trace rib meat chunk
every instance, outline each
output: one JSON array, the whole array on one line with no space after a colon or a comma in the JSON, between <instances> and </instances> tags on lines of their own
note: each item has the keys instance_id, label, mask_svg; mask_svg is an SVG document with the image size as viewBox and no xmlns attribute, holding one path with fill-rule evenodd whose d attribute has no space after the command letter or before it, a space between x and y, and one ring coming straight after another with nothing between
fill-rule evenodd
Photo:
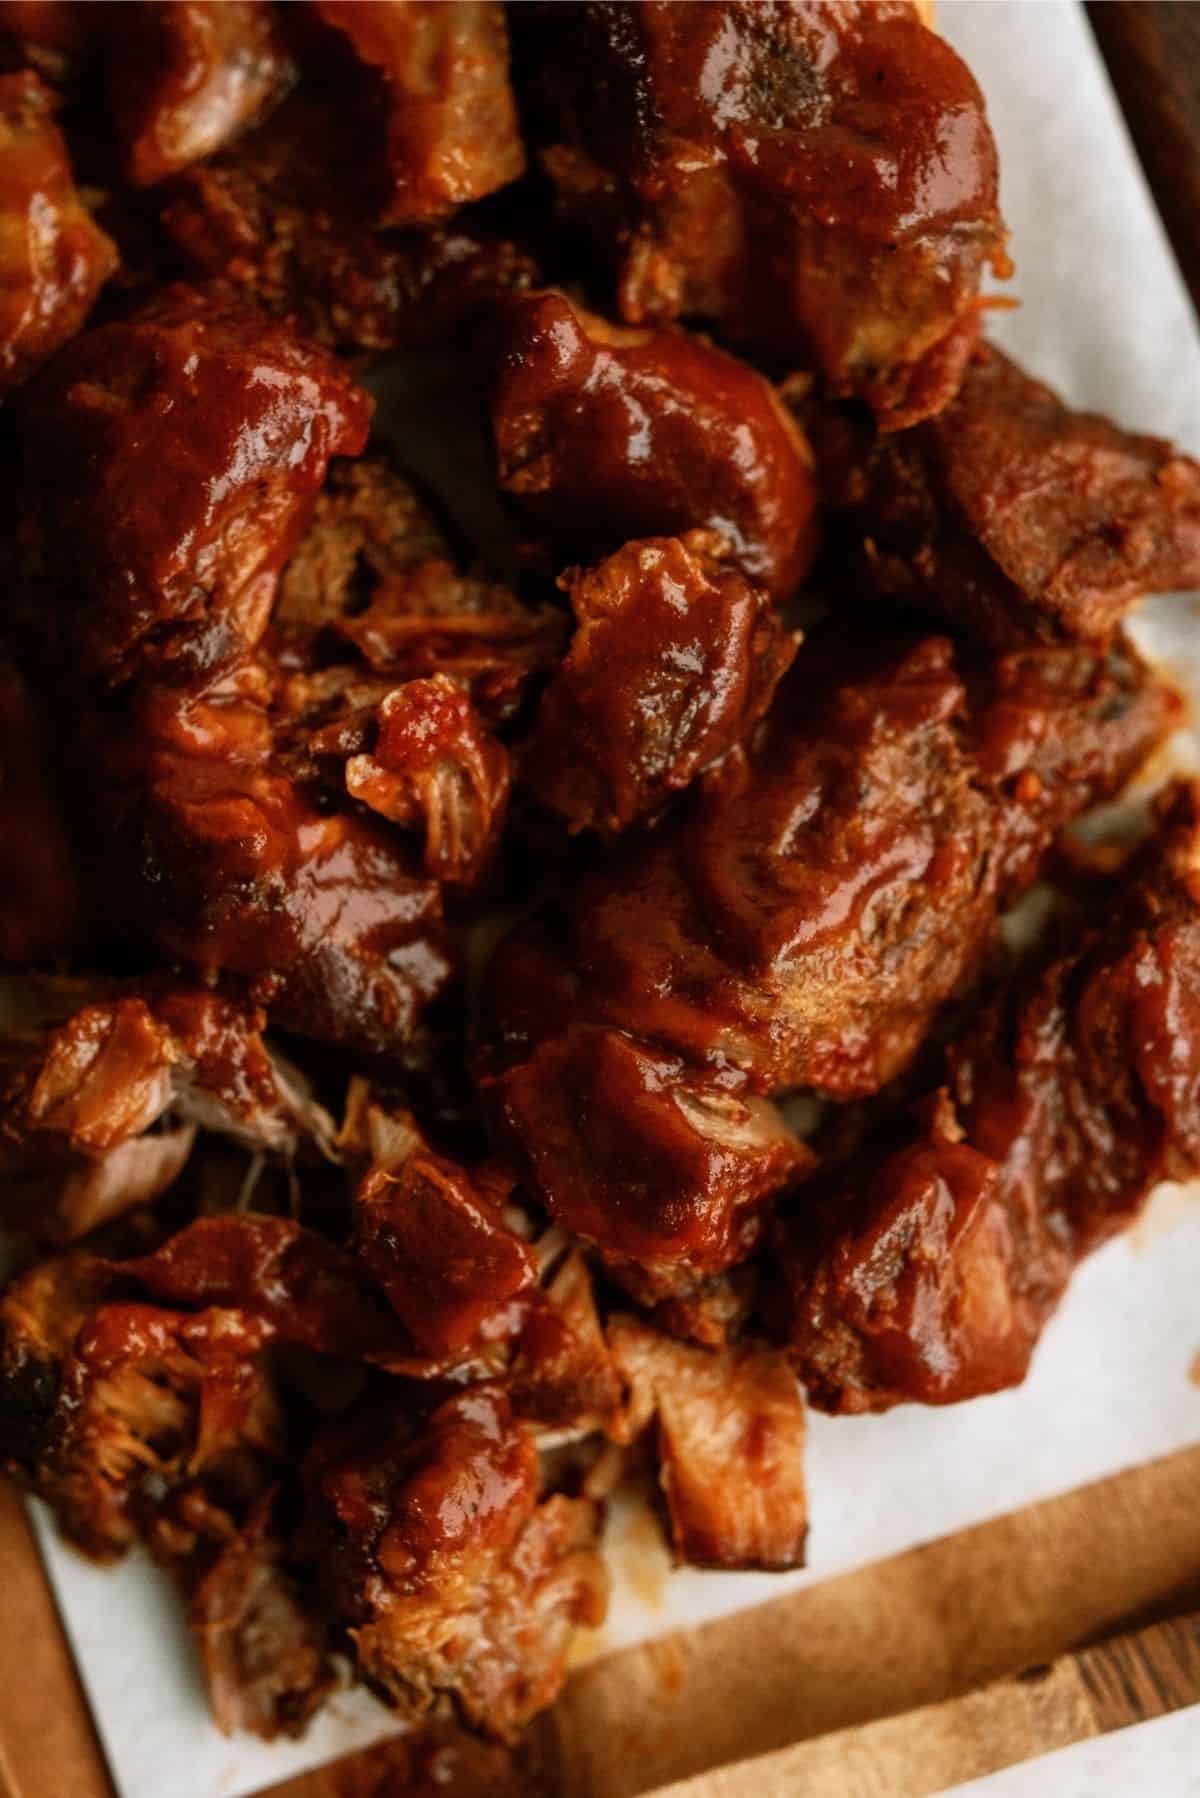
<instances>
[{"instance_id":1,"label":"rib meat chunk","mask_svg":"<svg viewBox=\"0 0 1200 1798\"><path fill-rule=\"evenodd\" d=\"M511 242L465 217L421 228L382 232L371 229L369 198L361 194L361 147L357 132L345 130L354 108L315 96L303 86L267 120L209 162L187 170L167 188L162 217L167 231L201 275L221 278L268 312L297 316L310 333L341 348L377 351L456 343L500 298L528 287L537 274L530 259Z\"/></svg>"},{"instance_id":2,"label":"rib meat chunk","mask_svg":"<svg viewBox=\"0 0 1200 1798\"><path fill-rule=\"evenodd\" d=\"M452 972L443 931L440 887L422 871L414 849L384 823L331 807L323 795L296 780L277 748L270 696L274 677L267 658L249 655L231 669L184 686L144 685L117 717L95 714L87 730L105 840L92 842L92 855L117 855L118 876L101 892L112 929L213 976L223 972L241 977L275 1022L305 1034L377 1053L394 1054L412 1034L425 1005L444 987Z\"/></svg>"},{"instance_id":3,"label":"rib meat chunk","mask_svg":"<svg viewBox=\"0 0 1200 1798\"><path fill-rule=\"evenodd\" d=\"M205 990L152 982L132 990L113 983L47 980L8 986L0 1051L0 1161L5 1179L4 1219L52 1240L70 1240L166 1190L186 1163L198 1125L213 1130L252 1150L290 1158L306 1143L328 1153L333 1137L332 1121L312 1099L301 1074L262 1042L263 1016Z\"/></svg>"},{"instance_id":4,"label":"rib meat chunk","mask_svg":"<svg viewBox=\"0 0 1200 1798\"><path fill-rule=\"evenodd\" d=\"M200 1479L236 1491L247 1483L256 1491L282 1448L277 1401L261 1363L261 1352L274 1334L269 1323L232 1310L210 1309L186 1315L135 1302L97 1302L109 1278L89 1257L73 1255L44 1262L13 1284L0 1302L0 1427L8 1462L52 1508L63 1533L86 1553L102 1560L120 1555L149 1527L167 1495Z\"/></svg>"},{"instance_id":5,"label":"rib meat chunk","mask_svg":"<svg viewBox=\"0 0 1200 1798\"><path fill-rule=\"evenodd\" d=\"M629 1393L625 1430L632 1438L657 1418L657 1453L677 1560L699 1566L779 1570L803 1565L807 1525L807 1500L804 1476L805 1413L795 1374L780 1351L747 1344L716 1353L668 1338L630 1316L620 1316L609 1322L608 1341Z\"/></svg>"},{"instance_id":6,"label":"rib meat chunk","mask_svg":"<svg viewBox=\"0 0 1200 1798\"><path fill-rule=\"evenodd\" d=\"M585 1257L554 1227L538 1238L518 1201L511 1175L495 1162L469 1169L429 1149L409 1114L356 1081L340 1143L356 1177L352 1247L362 1268L372 1277L411 1336L419 1354L403 1362L393 1354L380 1360L389 1370L421 1378L470 1376L502 1380L515 1415L537 1426L539 1439L609 1427L621 1407L618 1376L603 1334Z\"/></svg>"},{"instance_id":7,"label":"rib meat chunk","mask_svg":"<svg viewBox=\"0 0 1200 1798\"><path fill-rule=\"evenodd\" d=\"M501 946L491 977L502 1055L515 1060L523 1044L554 1033L565 1016L598 1020L667 1045L696 1064L741 1071L759 1091L811 1084L842 1098L874 1091L904 1065L937 1008L975 967L1001 902L1010 900L1033 873L1032 844L1043 850L1071 816L1118 791L1176 718L1176 704L1127 647L1110 657L1051 650L979 666L959 662L945 638L900 637L849 647L826 634L810 641L781 690L762 740L745 756L728 757L666 828L581 882L568 914L555 907Z\"/></svg>"},{"instance_id":8,"label":"rib meat chunk","mask_svg":"<svg viewBox=\"0 0 1200 1798\"><path fill-rule=\"evenodd\" d=\"M589 1501L557 1495L539 1502L537 1456L529 1429L513 1420L503 1394L483 1385L450 1399L422 1423L394 1415L367 1418L314 1447L308 1468L314 1539L321 1547L333 1603L350 1630L360 1674L406 1715L419 1715L447 1693L470 1724L499 1739L511 1739L526 1720L553 1699L565 1678L568 1649L577 1626L598 1624L604 1613L607 1580L595 1546L596 1513Z\"/></svg>"},{"instance_id":9,"label":"rib meat chunk","mask_svg":"<svg viewBox=\"0 0 1200 1798\"><path fill-rule=\"evenodd\" d=\"M0 1303L0 1445L8 1467L50 1505L67 1539L96 1559L113 1559L141 1538L183 1588L217 1726L249 1729L266 1738L299 1733L335 1683L327 1621L302 1589L273 1518L275 1488L287 1464L283 1415L264 1353L275 1334L267 1321L236 1309L208 1307L189 1314L109 1296L118 1277L112 1267L76 1253L45 1262L10 1286Z\"/></svg>"},{"instance_id":10,"label":"rib meat chunk","mask_svg":"<svg viewBox=\"0 0 1200 1798\"><path fill-rule=\"evenodd\" d=\"M856 1160L830 1180L828 1221L799 1207L780 1223L789 1349L813 1405L838 1412L881 1410L908 1399L941 1404L1021 1382L1043 1320L1065 1286L1071 1266L1070 1252L1050 1239L1014 1235L999 1193L1000 1168L964 1139L952 1104L945 1104L912 1140L873 1162ZM826 1182L817 1182L813 1203L820 1208Z\"/></svg>"},{"instance_id":11,"label":"rib meat chunk","mask_svg":"<svg viewBox=\"0 0 1200 1798\"><path fill-rule=\"evenodd\" d=\"M1127 650L1108 658L1054 650L960 670L947 640L910 638L851 646L827 636L805 648L750 753L729 757L650 840L633 844L506 938L487 975L490 1099L550 1210L620 1263L632 1257L670 1297L672 1277L714 1273L748 1253L761 1204L797 1169L782 1128L764 1131L762 1092L813 1085L840 1099L873 1093L907 1066L940 1007L978 974L1001 908L1027 885L1057 831L1081 809L1117 791L1172 723L1176 704Z\"/></svg>"},{"instance_id":12,"label":"rib meat chunk","mask_svg":"<svg viewBox=\"0 0 1200 1798\"><path fill-rule=\"evenodd\" d=\"M1034 878L1048 845L1070 821L1096 803L1115 796L1182 719L1182 702L1120 634L1104 649L1078 645L1034 646L997 654L967 674L972 695L970 745L983 787L998 798L1001 810L1000 889L1005 901L1019 893Z\"/></svg>"},{"instance_id":13,"label":"rib meat chunk","mask_svg":"<svg viewBox=\"0 0 1200 1798\"><path fill-rule=\"evenodd\" d=\"M716 532L693 531L680 538L657 538L629 544L592 570L568 570L559 583L569 593L577 627L568 652L542 698L534 730L523 751L524 779L541 802L562 816L573 831L590 827L613 835L652 813L747 735L764 713L795 652L797 636L780 625L763 596L731 564L726 541Z\"/></svg>"},{"instance_id":14,"label":"rib meat chunk","mask_svg":"<svg viewBox=\"0 0 1200 1798\"><path fill-rule=\"evenodd\" d=\"M565 213L608 246L616 264L620 314L630 324L692 315L717 321L729 339L819 369L834 389L864 394L888 429L936 412L953 394L977 327L977 290L985 262L1005 272L995 149L978 86L960 60L907 3L725 0L682 6L655 0L650 3L516 8L517 64L529 73L532 128Z\"/></svg>"},{"instance_id":15,"label":"rib meat chunk","mask_svg":"<svg viewBox=\"0 0 1200 1798\"><path fill-rule=\"evenodd\" d=\"M508 799L509 755L488 727L509 717L529 676L553 657L563 630L555 614L524 608L500 583L458 571L443 538L404 481L380 462L341 468L285 571L272 609L278 548L255 521L256 540L273 567L254 604L178 621L167 639L151 633L140 651L141 673L117 705L89 695L82 710L75 752L81 785L96 797L81 830L97 863L97 891L112 931L204 971L239 975L278 1022L308 1034L389 1055L401 1048L451 973L442 921L442 884L473 891L490 870ZM213 546L213 591L223 599L238 558L227 542Z\"/></svg>"},{"instance_id":16,"label":"rib meat chunk","mask_svg":"<svg viewBox=\"0 0 1200 1798\"><path fill-rule=\"evenodd\" d=\"M500 582L458 567L443 533L409 481L381 457L336 464L317 502L312 522L283 573L268 638L282 668L298 676L280 695L281 706L302 716L320 712L326 684L337 704L347 675L339 671L348 652L361 659L379 694L404 681L449 674L465 689L490 723L506 721L519 705L530 677L555 665L564 643L563 619L555 608L525 606Z\"/></svg>"},{"instance_id":17,"label":"rib meat chunk","mask_svg":"<svg viewBox=\"0 0 1200 1798\"><path fill-rule=\"evenodd\" d=\"M640 1298L652 1299L690 1288L701 1277L745 1258L760 1234L762 1204L772 1193L811 1165L811 1157L767 1100L746 1094L742 1083L687 1065L682 1058L614 1029L576 1024L540 1044L529 1059L502 1078L494 1098L501 1127L552 1213L576 1234L600 1247L610 1265Z\"/></svg>"},{"instance_id":18,"label":"rib meat chunk","mask_svg":"<svg viewBox=\"0 0 1200 1798\"><path fill-rule=\"evenodd\" d=\"M175 1309L233 1309L264 1322L278 1342L349 1360L397 1357L411 1348L410 1340L397 1327L368 1268L350 1252L289 1218L244 1213L198 1218L146 1256L104 1263L113 1281Z\"/></svg>"},{"instance_id":19,"label":"rib meat chunk","mask_svg":"<svg viewBox=\"0 0 1200 1798\"><path fill-rule=\"evenodd\" d=\"M569 1248L554 1265L544 1239L533 1247L538 1258L552 1262L526 1306L515 1355L505 1374L506 1386L515 1415L537 1426L540 1440L577 1436L598 1430L617 1435L623 1403L620 1377L598 1313L591 1272L580 1248Z\"/></svg>"},{"instance_id":20,"label":"rib meat chunk","mask_svg":"<svg viewBox=\"0 0 1200 1798\"><path fill-rule=\"evenodd\" d=\"M346 761L345 780L348 795L400 828L417 829L423 838L423 863L426 873L444 884L472 887L480 883L495 858L506 814L510 780L508 751L486 728L469 698L449 675L439 674L425 680L414 680L386 694L377 711L373 745Z\"/></svg>"},{"instance_id":21,"label":"rib meat chunk","mask_svg":"<svg viewBox=\"0 0 1200 1798\"><path fill-rule=\"evenodd\" d=\"M144 675L119 709L91 704L84 718L83 778L96 789L103 834L92 852L110 862L113 839L121 845L117 878L99 887L115 933L155 942L160 952L206 971L240 975L274 1019L305 1034L395 1055L452 973L442 922L442 882L473 888L488 870L508 799L508 755L484 722L508 717L529 674L550 655L561 634L558 623L520 606L505 587L456 570L443 539L400 478L375 462L340 471L285 572L266 633L255 647L225 635L208 665L208 640L198 625L177 640L178 655L146 649Z\"/></svg>"},{"instance_id":22,"label":"rib meat chunk","mask_svg":"<svg viewBox=\"0 0 1200 1798\"><path fill-rule=\"evenodd\" d=\"M117 267L117 249L87 211L75 187L66 143L55 121L57 96L31 69L0 75L0 157L3 169L0 204L0 394L13 388L80 330L102 286Z\"/></svg>"},{"instance_id":23,"label":"rib meat chunk","mask_svg":"<svg viewBox=\"0 0 1200 1798\"><path fill-rule=\"evenodd\" d=\"M310 0L317 15L345 37L363 71L362 97L383 115L387 180L376 222L387 227L441 220L463 203L486 196L520 176L526 166L508 72L508 45L504 8L497 0L468 0L449 6L427 0Z\"/></svg>"},{"instance_id":24,"label":"rib meat chunk","mask_svg":"<svg viewBox=\"0 0 1200 1798\"><path fill-rule=\"evenodd\" d=\"M798 1197L778 1223L777 1262L782 1271L788 1350L816 1405L838 1412L881 1410L899 1402L950 1403L1018 1383L1079 1259L1134 1219L1156 1181L1193 1176L1200 1167L1200 914L1195 873L1200 831L1200 793L1188 786L1176 792L1156 838L1115 886L1104 919L1026 975L1015 995L999 997L947 1054L947 1081L914 1124L894 1125L843 1168Z\"/></svg>"},{"instance_id":25,"label":"rib meat chunk","mask_svg":"<svg viewBox=\"0 0 1200 1798\"><path fill-rule=\"evenodd\" d=\"M62 1023L31 1019L32 1028L10 1028L3 1046L4 1088L0 1100L0 1158L5 1184L4 1222L51 1240L72 1240L140 1203L153 1200L179 1176L191 1151L196 1128L187 1118L170 1116L174 1086L172 1041L142 1000L128 998L114 1002L84 1003Z\"/></svg>"},{"instance_id":26,"label":"rib meat chunk","mask_svg":"<svg viewBox=\"0 0 1200 1798\"><path fill-rule=\"evenodd\" d=\"M779 600L792 596L815 550L815 492L808 446L767 380L739 360L679 330L625 330L579 308L560 293L542 293L512 302L491 410L500 484L560 548L586 558L618 549L628 538L678 534L700 525L723 533L742 572Z\"/></svg>"},{"instance_id":27,"label":"rib meat chunk","mask_svg":"<svg viewBox=\"0 0 1200 1798\"><path fill-rule=\"evenodd\" d=\"M279 572L303 530L331 455L357 452L365 440L371 402L327 354L223 296L175 287L156 298L131 320L104 326L79 338L31 390L22 407L22 541L26 579L37 591L40 623L51 635L61 666L112 682L125 677L141 654L163 655L172 632L204 625L253 644L265 628Z\"/></svg>"},{"instance_id":28,"label":"rib meat chunk","mask_svg":"<svg viewBox=\"0 0 1200 1798\"><path fill-rule=\"evenodd\" d=\"M219 296L175 289L132 320L94 333L38 387L25 418L30 493L24 539L24 602L47 659L125 688L118 703L91 686L82 695L71 755L83 795L81 833L108 929L212 976L234 974L284 1026L377 1053L395 1054L451 974L442 924L442 883L474 888L490 867L508 799L508 755L484 723L509 716L530 673L554 656L562 625L547 612L526 610L500 584L460 571L409 487L378 462L339 474L306 533L330 455L362 446L368 404L325 353ZM57 602L46 616L42 582L48 577ZM72 451L48 465L64 431Z\"/></svg>"},{"instance_id":29,"label":"rib meat chunk","mask_svg":"<svg viewBox=\"0 0 1200 1798\"><path fill-rule=\"evenodd\" d=\"M512 1303L536 1284L536 1266L527 1244L505 1222L501 1208L512 1182L485 1170L475 1175L430 1151L412 1132L407 1153L374 1162L355 1191L355 1250L424 1354L445 1358L469 1349L482 1332L513 1334L520 1312Z\"/></svg>"},{"instance_id":30,"label":"rib meat chunk","mask_svg":"<svg viewBox=\"0 0 1200 1798\"><path fill-rule=\"evenodd\" d=\"M296 75L274 7L261 0L139 0L110 10L106 25L112 108L129 180L139 186L151 185L220 150L280 98Z\"/></svg>"},{"instance_id":31,"label":"rib meat chunk","mask_svg":"<svg viewBox=\"0 0 1200 1798\"><path fill-rule=\"evenodd\" d=\"M331 499L287 581L276 627L265 640L279 572L304 525L330 450L357 445L343 430L366 424L362 400L341 375L325 398L316 374L334 372L325 354L223 301L179 292L134 325L110 328L141 343L153 373L130 410L81 380L36 398L33 461L49 452L52 422L69 425L90 392L97 405L91 485L83 479L83 453L52 533L45 494L33 514L24 573L31 609L44 569L62 582L62 604L40 623L48 656L83 650L70 666L128 682L119 704L91 690L82 699L71 754L84 795L80 832L95 868L98 902L113 933L204 971L237 975L281 1023L314 1035L391 1054L411 1035L423 1007L449 979L438 874L467 886L486 869L507 794L507 757L457 695L437 683L420 691L453 724L451 752L420 766L420 732L383 775L399 777L370 818L355 807L345 771L365 790L374 761L395 749L392 690L447 651L448 672L500 717L516 702L525 673L550 651L546 623L494 584L459 574L445 553L412 555L414 522L385 480L346 481ZM172 490L155 515L144 508L139 485L153 447ZM398 811L425 835L433 876L387 816ZM81 573L84 538L106 521L105 553ZM354 618L360 556L370 563L368 612ZM204 432L191 433L192 411L207 406ZM341 666L329 659L329 635L340 645ZM387 512L404 514L394 542ZM398 786L411 774L410 806Z\"/></svg>"},{"instance_id":32,"label":"rib meat chunk","mask_svg":"<svg viewBox=\"0 0 1200 1798\"><path fill-rule=\"evenodd\" d=\"M247 1731L269 1741L282 1734L299 1737L336 1683L328 1626L317 1607L306 1600L270 1521L270 1503L259 1503L245 1527L229 1533L211 1555L189 1595L188 1620L199 1651L213 1719L224 1734Z\"/></svg>"},{"instance_id":33,"label":"rib meat chunk","mask_svg":"<svg viewBox=\"0 0 1200 1798\"><path fill-rule=\"evenodd\" d=\"M1109 641L1126 609L1150 592L1200 586L1200 465L1158 438L1127 433L1101 415L1074 411L995 347L979 348L953 404L912 431L848 447L843 424L827 425L829 454L822 462L834 504L843 507L849 533L864 544L857 562L872 591L885 600L935 610L985 643L1013 648L1034 639Z\"/></svg>"}]
</instances>

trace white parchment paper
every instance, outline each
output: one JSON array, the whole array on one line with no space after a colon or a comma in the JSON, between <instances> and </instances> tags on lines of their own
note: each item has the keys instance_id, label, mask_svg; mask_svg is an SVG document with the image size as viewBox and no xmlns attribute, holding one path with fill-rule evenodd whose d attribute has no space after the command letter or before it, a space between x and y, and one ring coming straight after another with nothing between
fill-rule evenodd
<instances>
[{"instance_id":1,"label":"white parchment paper","mask_svg":"<svg viewBox=\"0 0 1200 1798\"><path fill-rule=\"evenodd\" d=\"M813 1419L809 1463L813 1507L809 1571L791 1576L672 1574L640 1515L628 1509L614 1516L609 1535L617 1587L611 1617L594 1646L597 1653L744 1607L1200 1440L1200 1390L1188 1374L1200 1348L1200 1193L1165 1187L1130 1238L1112 1243L1083 1268L1022 1389L941 1412L907 1407L878 1418ZM996 316L992 335L1075 402L1111 412L1130 425L1168 435L1200 454L1200 343L1185 292L1081 10L1072 0L942 0L937 22L972 65L986 92L1001 151L1004 210L1012 228L1020 311ZM211 1726L173 1592L144 1561L99 1571L63 1549L39 1514L43 1551L121 1798L238 1798L388 1732L388 1717L363 1694L336 1699L302 1743L271 1746L221 1736ZM1200 640L1194 600L1157 601L1139 619L1138 638L1200 697ZM1196 745L1180 740L1178 761L1190 766Z\"/></svg>"}]
</instances>

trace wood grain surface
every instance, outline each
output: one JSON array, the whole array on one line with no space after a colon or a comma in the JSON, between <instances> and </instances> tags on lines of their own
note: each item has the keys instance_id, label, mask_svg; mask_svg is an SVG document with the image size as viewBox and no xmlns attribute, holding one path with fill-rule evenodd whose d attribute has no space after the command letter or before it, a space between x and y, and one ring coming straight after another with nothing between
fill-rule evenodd
<instances>
[{"instance_id":1,"label":"wood grain surface","mask_svg":"<svg viewBox=\"0 0 1200 1798\"><path fill-rule=\"evenodd\" d=\"M1091 0L1087 14L1194 303L1200 312L1200 5L1194 0Z\"/></svg>"},{"instance_id":2,"label":"wood grain surface","mask_svg":"<svg viewBox=\"0 0 1200 1798\"><path fill-rule=\"evenodd\" d=\"M43 1569L23 1499L6 1479L0 1478L0 1704L0 1793L5 1798L113 1798L113 1792L75 1667Z\"/></svg>"},{"instance_id":3,"label":"wood grain surface","mask_svg":"<svg viewBox=\"0 0 1200 1798\"><path fill-rule=\"evenodd\" d=\"M1015 1679L993 1684L953 1700L805 1743L796 1748L656 1789L648 1798L800 1798L835 1793L840 1798L918 1798L1030 1759L1030 1742L1041 1755L1194 1703L1200 1656L1200 1614L1150 1626L1077 1655L1068 1655Z\"/></svg>"}]
</instances>

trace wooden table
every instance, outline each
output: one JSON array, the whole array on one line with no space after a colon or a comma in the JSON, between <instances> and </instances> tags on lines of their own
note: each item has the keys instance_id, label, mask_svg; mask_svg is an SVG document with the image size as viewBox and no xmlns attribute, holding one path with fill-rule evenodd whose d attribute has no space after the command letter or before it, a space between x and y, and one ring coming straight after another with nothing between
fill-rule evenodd
<instances>
[{"instance_id":1,"label":"wooden table","mask_svg":"<svg viewBox=\"0 0 1200 1798\"><path fill-rule=\"evenodd\" d=\"M1090 0L1086 10L1195 305L1200 312L1200 5L1194 0Z\"/></svg>"}]
</instances>

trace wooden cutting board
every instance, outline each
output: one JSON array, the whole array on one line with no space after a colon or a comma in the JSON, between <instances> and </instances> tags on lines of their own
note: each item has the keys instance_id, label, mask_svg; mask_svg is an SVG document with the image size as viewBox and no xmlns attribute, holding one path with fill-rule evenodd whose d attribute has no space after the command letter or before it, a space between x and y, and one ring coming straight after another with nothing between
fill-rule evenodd
<instances>
[{"instance_id":1,"label":"wooden cutting board","mask_svg":"<svg viewBox=\"0 0 1200 1798\"><path fill-rule=\"evenodd\" d=\"M1117 1637L952 1700L829 1735L765 1756L654 1789L653 1798L800 1798L801 1794L837 1793L842 1798L919 1798L1039 1755L1195 1704L1200 1686L1200 1612L1196 1612ZM1200 1753L1200 1710L1195 1721Z\"/></svg>"},{"instance_id":2,"label":"wooden cutting board","mask_svg":"<svg viewBox=\"0 0 1200 1798\"><path fill-rule=\"evenodd\" d=\"M1090 0L1086 10L1194 304L1200 312L1200 5L1193 0Z\"/></svg>"}]
</instances>

